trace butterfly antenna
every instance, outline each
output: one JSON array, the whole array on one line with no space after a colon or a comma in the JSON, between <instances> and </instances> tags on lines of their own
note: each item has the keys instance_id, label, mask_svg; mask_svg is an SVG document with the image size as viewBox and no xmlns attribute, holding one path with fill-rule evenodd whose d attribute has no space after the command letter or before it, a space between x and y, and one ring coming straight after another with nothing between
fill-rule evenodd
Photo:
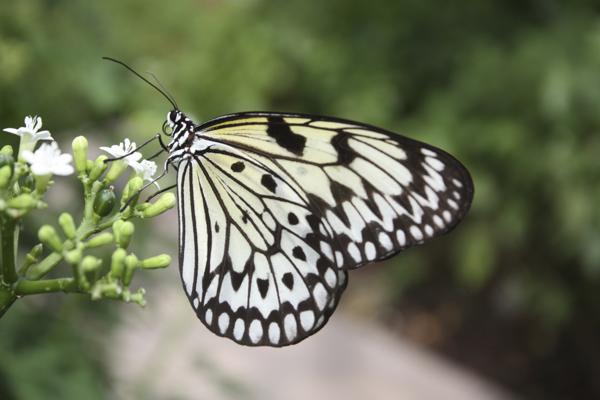
<instances>
[{"instance_id":1,"label":"butterfly antenna","mask_svg":"<svg viewBox=\"0 0 600 400\"><path fill-rule=\"evenodd\" d=\"M174 103L177 109L179 109L173 95L168 91L160 81L154 74L150 72L146 72L147 74L151 76L164 93L168 95L172 102L173 103Z\"/></svg>"},{"instance_id":2,"label":"butterfly antenna","mask_svg":"<svg viewBox=\"0 0 600 400\"><path fill-rule=\"evenodd\" d=\"M151 86L164 96L171 104L175 108L173 109L178 109L177 105L173 99L162 89L158 86L147 79L137 72L132 68L123 62L119 60L109 57L102 57L103 59L114 62L121 65L127 69L135 75Z\"/></svg>"}]
</instances>

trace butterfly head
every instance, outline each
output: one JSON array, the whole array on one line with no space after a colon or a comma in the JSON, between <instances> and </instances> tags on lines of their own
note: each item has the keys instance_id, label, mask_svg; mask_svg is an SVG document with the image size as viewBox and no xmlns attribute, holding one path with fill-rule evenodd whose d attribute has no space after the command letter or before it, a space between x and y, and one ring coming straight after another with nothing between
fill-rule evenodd
<instances>
[{"instance_id":1,"label":"butterfly head","mask_svg":"<svg viewBox=\"0 0 600 400\"><path fill-rule=\"evenodd\" d=\"M173 136L174 139L193 128L194 124L185 114L177 109L174 109L167 113L166 119L163 125L163 133L168 136Z\"/></svg>"},{"instance_id":2,"label":"butterfly head","mask_svg":"<svg viewBox=\"0 0 600 400\"><path fill-rule=\"evenodd\" d=\"M169 151L173 152L174 151L180 149L188 148L193 142L195 126L194 122L182 112L175 108L169 112L163 125L163 133L172 138L168 145Z\"/></svg>"}]
</instances>

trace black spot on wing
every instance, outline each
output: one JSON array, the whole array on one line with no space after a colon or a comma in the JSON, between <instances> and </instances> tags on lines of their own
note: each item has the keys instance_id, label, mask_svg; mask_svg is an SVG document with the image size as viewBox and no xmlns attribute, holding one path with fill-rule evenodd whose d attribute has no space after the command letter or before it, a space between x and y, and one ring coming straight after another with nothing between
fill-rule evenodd
<instances>
[{"instance_id":1,"label":"black spot on wing","mask_svg":"<svg viewBox=\"0 0 600 400\"><path fill-rule=\"evenodd\" d=\"M232 171L237 172L241 172L245 169L245 165L243 162L239 161L236 162L231 165L231 167Z\"/></svg>"},{"instance_id":2,"label":"black spot on wing","mask_svg":"<svg viewBox=\"0 0 600 400\"><path fill-rule=\"evenodd\" d=\"M274 193L277 185L275 181L272 176L273 175L268 174L264 174L261 179L261 184L269 190Z\"/></svg>"},{"instance_id":3,"label":"black spot on wing","mask_svg":"<svg viewBox=\"0 0 600 400\"><path fill-rule=\"evenodd\" d=\"M292 253L294 257L300 260L305 261L306 261L306 256L303 250L300 246L295 246L292 252Z\"/></svg>"},{"instance_id":4,"label":"black spot on wing","mask_svg":"<svg viewBox=\"0 0 600 400\"><path fill-rule=\"evenodd\" d=\"M287 289L293 290L294 283L294 279L292 274L289 271L282 276L282 282L289 288Z\"/></svg>"},{"instance_id":5,"label":"black spot on wing","mask_svg":"<svg viewBox=\"0 0 600 400\"><path fill-rule=\"evenodd\" d=\"M260 294L263 299L266 297L268 291L269 285L269 280L267 279L259 279L261 278L257 279L257 284Z\"/></svg>"},{"instance_id":6,"label":"black spot on wing","mask_svg":"<svg viewBox=\"0 0 600 400\"><path fill-rule=\"evenodd\" d=\"M297 225L299 222L298 218L294 213L290 212L288 215L288 220L289 224L293 225Z\"/></svg>"},{"instance_id":7,"label":"black spot on wing","mask_svg":"<svg viewBox=\"0 0 600 400\"><path fill-rule=\"evenodd\" d=\"M287 150L301 157L305 146L306 140L304 136L292 132L288 124L284 122L283 117L270 116L268 120L267 134L275 139L277 144Z\"/></svg>"}]
</instances>

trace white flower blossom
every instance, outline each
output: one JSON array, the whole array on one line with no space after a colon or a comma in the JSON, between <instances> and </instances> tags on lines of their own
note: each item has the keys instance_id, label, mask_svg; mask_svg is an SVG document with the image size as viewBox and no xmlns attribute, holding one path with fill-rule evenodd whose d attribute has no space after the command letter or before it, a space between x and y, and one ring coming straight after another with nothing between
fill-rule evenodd
<instances>
[{"instance_id":1,"label":"white flower blossom","mask_svg":"<svg viewBox=\"0 0 600 400\"><path fill-rule=\"evenodd\" d=\"M123 143L122 141L119 145L113 145L109 147L100 147L100 149L110 154L114 158L118 158L128 155L122 159L125 163L135 169L137 164L139 164L139 160L142 158L142 154L138 152L135 152L136 147L136 143L131 141L126 137Z\"/></svg>"},{"instance_id":2,"label":"white flower blossom","mask_svg":"<svg viewBox=\"0 0 600 400\"><path fill-rule=\"evenodd\" d=\"M143 160L140 162L132 163L131 166L141 178L145 181L152 181L155 174L157 170L157 166L155 162L147 160ZM154 182L155 185L160 188L157 182Z\"/></svg>"},{"instance_id":3,"label":"white flower blossom","mask_svg":"<svg viewBox=\"0 0 600 400\"><path fill-rule=\"evenodd\" d=\"M38 116L26 116L24 121L25 123L25 127L15 128L6 128L2 131L9 133L14 134L22 138L19 147L19 155L23 154L26 151L33 151L38 140L54 140L48 130L39 131L42 126L42 118Z\"/></svg>"},{"instance_id":4,"label":"white flower blossom","mask_svg":"<svg viewBox=\"0 0 600 400\"><path fill-rule=\"evenodd\" d=\"M5 132L17 135L21 137L24 135L29 135L34 141L43 140L52 140L50 132L46 130L40 131L39 130L42 126L42 118L38 116L25 116L25 127L16 128L7 128L3 129Z\"/></svg>"},{"instance_id":5,"label":"white flower blossom","mask_svg":"<svg viewBox=\"0 0 600 400\"><path fill-rule=\"evenodd\" d=\"M44 144L34 152L27 150L23 152L23 159L31 165L31 170L34 175L41 176L53 174L56 175L69 175L74 172L74 168L70 164L72 160L72 155L65 153L61 153L56 142L53 142L49 144Z\"/></svg>"}]
</instances>

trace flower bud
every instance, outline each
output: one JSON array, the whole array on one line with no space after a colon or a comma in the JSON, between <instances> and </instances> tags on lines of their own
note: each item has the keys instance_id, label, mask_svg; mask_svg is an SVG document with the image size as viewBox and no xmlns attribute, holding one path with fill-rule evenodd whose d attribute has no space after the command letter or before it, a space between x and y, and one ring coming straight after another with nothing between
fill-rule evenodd
<instances>
[{"instance_id":1,"label":"flower bud","mask_svg":"<svg viewBox=\"0 0 600 400\"><path fill-rule=\"evenodd\" d=\"M139 191L143 185L143 178L136 176L129 180L124 189L123 194L121 200L121 208L129 201L132 196L139 196ZM132 203L133 203L137 200L133 200Z\"/></svg>"},{"instance_id":2,"label":"flower bud","mask_svg":"<svg viewBox=\"0 0 600 400\"><path fill-rule=\"evenodd\" d=\"M105 178L105 182L109 184L110 184L116 181L122 174L126 169L127 168L127 164L121 160L115 160L117 161L112 161L112 164L110 169Z\"/></svg>"},{"instance_id":3,"label":"flower bud","mask_svg":"<svg viewBox=\"0 0 600 400\"><path fill-rule=\"evenodd\" d=\"M93 181L97 180L107 168L108 164L104 161L108 158L104 155L100 155L93 163L93 164L90 169L89 176L89 180Z\"/></svg>"},{"instance_id":4,"label":"flower bud","mask_svg":"<svg viewBox=\"0 0 600 400\"><path fill-rule=\"evenodd\" d=\"M130 284L133 277L134 270L137 268L138 264L139 263L137 257L133 254L131 254L125 257L125 269L124 273L123 280L124 285L128 286Z\"/></svg>"},{"instance_id":5,"label":"flower bud","mask_svg":"<svg viewBox=\"0 0 600 400\"><path fill-rule=\"evenodd\" d=\"M86 246L88 248L93 248L103 246L109 244L113 241L113 237L114 238L112 234L108 232L104 232L104 233L99 234L87 241Z\"/></svg>"},{"instance_id":6,"label":"flower bud","mask_svg":"<svg viewBox=\"0 0 600 400\"><path fill-rule=\"evenodd\" d=\"M65 261L70 264L72 265L76 265L77 264L81 261L82 257L82 253L81 249L77 248L76 249L69 251L64 254Z\"/></svg>"},{"instance_id":7,"label":"flower bud","mask_svg":"<svg viewBox=\"0 0 600 400\"><path fill-rule=\"evenodd\" d=\"M9 145L5 145L0 149L0 153L7 155L13 156L14 152L13 147Z\"/></svg>"},{"instance_id":8,"label":"flower bud","mask_svg":"<svg viewBox=\"0 0 600 400\"><path fill-rule=\"evenodd\" d=\"M14 159L12 155L13 154L7 154L3 152L0 152L0 167L9 166L12 174L12 172L14 165Z\"/></svg>"},{"instance_id":9,"label":"flower bud","mask_svg":"<svg viewBox=\"0 0 600 400\"><path fill-rule=\"evenodd\" d=\"M123 248L127 248L135 231L135 227L133 223L128 221L122 221L118 226L118 228L114 230L117 243L119 247ZM116 225L116 221L113 227Z\"/></svg>"},{"instance_id":10,"label":"flower bud","mask_svg":"<svg viewBox=\"0 0 600 400\"><path fill-rule=\"evenodd\" d=\"M144 218L151 218L161 214L166 211L174 207L176 202L175 194L171 193L165 193L155 202L143 210L142 214Z\"/></svg>"},{"instance_id":11,"label":"flower bud","mask_svg":"<svg viewBox=\"0 0 600 400\"><path fill-rule=\"evenodd\" d=\"M123 275L124 267L124 261L127 254L124 249L119 248L112 253L111 260L111 269L110 276L115 279L121 279Z\"/></svg>"},{"instance_id":12,"label":"flower bud","mask_svg":"<svg viewBox=\"0 0 600 400\"><path fill-rule=\"evenodd\" d=\"M13 198L7 201L7 205L11 208L20 209L32 209L37 207L38 201L30 194L24 193Z\"/></svg>"},{"instance_id":13,"label":"flower bud","mask_svg":"<svg viewBox=\"0 0 600 400\"><path fill-rule=\"evenodd\" d=\"M62 251L62 243L54 228L49 225L44 225L39 229L38 233L38 237L41 242L56 252Z\"/></svg>"},{"instance_id":14,"label":"flower bud","mask_svg":"<svg viewBox=\"0 0 600 400\"><path fill-rule=\"evenodd\" d=\"M7 187L10 182L12 174L12 170L11 166L7 165L3 165L5 166L0 167L0 189L3 189Z\"/></svg>"},{"instance_id":15,"label":"flower bud","mask_svg":"<svg viewBox=\"0 0 600 400\"><path fill-rule=\"evenodd\" d=\"M59 217L59 223L61 227L67 238L71 239L75 238L76 233L76 229L74 221L71 215L70 214L65 212L66 213L62 213Z\"/></svg>"},{"instance_id":16,"label":"flower bud","mask_svg":"<svg viewBox=\"0 0 600 400\"><path fill-rule=\"evenodd\" d=\"M112 188L108 188L100 190L96 195L93 206L94 212L101 217L104 217L110 214L114 208L116 201L116 197Z\"/></svg>"},{"instance_id":17,"label":"flower bud","mask_svg":"<svg viewBox=\"0 0 600 400\"><path fill-rule=\"evenodd\" d=\"M84 174L86 172L87 162L88 140L83 136L77 136L72 142L73 157L76 171L80 174Z\"/></svg>"},{"instance_id":18,"label":"flower bud","mask_svg":"<svg viewBox=\"0 0 600 400\"><path fill-rule=\"evenodd\" d=\"M91 256L85 256L81 262L80 268L78 270L79 285L85 290L89 290L91 286L88 278L88 274L92 273L97 270L101 266L102 262L101 260L95 257Z\"/></svg>"},{"instance_id":19,"label":"flower bud","mask_svg":"<svg viewBox=\"0 0 600 400\"><path fill-rule=\"evenodd\" d=\"M160 255L156 256L145 259L140 262L140 267L147 269L164 268L169 265L171 261L171 257L165 253Z\"/></svg>"},{"instance_id":20,"label":"flower bud","mask_svg":"<svg viewBox=\"0 0 600 400\"><path fill-rule=\"evenodd\" d=\"M102 262L103 261L93 256L87 256L85 257L84 257L81 263L81 268L84 273L96 271L101 266Z\"/></svg>"}]
</instances>

